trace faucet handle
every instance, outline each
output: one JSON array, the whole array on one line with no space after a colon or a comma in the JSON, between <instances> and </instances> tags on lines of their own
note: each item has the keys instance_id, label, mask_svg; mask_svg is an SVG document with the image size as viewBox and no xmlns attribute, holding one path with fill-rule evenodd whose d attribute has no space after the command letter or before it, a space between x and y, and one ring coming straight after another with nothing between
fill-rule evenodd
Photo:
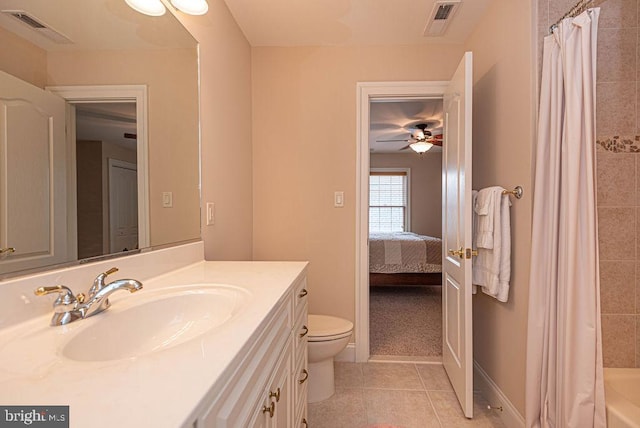
<instances>
[{"instance_id":1,"label":"faucet handle","mask_svg":"<svg viewBox=\"0 0 640 428\"><path fill-rule=\"evenodd\" d=\"M112 273L118 272L119 268L114 267L98 275L95 279L89 291L89 297L92 297L105 286L105 278L109 275L114 274Z\"/></svg>"},{"instance_id":2,"label":"faucet handle","mask_svg":"<svg viewBox=\"0 0 640 428\"><path fill-rule=\"evenodd\" d=\"M36 296L41 296L56 292L60 293L62 295L72 295L71 290L67 287L63 285L54 285L56 286L40 287L33 291Z\"/></svg>"},{"instance_id":3,"label":"faucet handle","mask_svg":"<svg viewBox=\"0 0 640 428\"><path fill-rule=\"evenodd\" d=\"M59 293L59 297L54 301L54 307L56 312L62 312L66 311L68 307L72 307L77 304L77 300L72 291L67 287L63 285L54 285L56 286L40 287L34 290L34 294L38 296L42 296L53 293Z\"/></svg>"},{"instance_id":4,"label":"faucet handle","mask_svg":"<svg viewBox=\"0 0 640 428\"><path fill-rule=\"evenodd\" d=\"M105 272L104 273L105 276L107 276L114 273L118 272L120 270L116 267L112 267L114 268L111 268Z\"/></svg>"}]
</instances>

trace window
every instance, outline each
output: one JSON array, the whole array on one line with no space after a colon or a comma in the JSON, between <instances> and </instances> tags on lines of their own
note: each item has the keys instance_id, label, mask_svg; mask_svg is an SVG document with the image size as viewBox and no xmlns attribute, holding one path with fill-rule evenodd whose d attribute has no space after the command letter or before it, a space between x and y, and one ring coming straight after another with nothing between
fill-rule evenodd
<instances>
[{"instance_id":1,"label":"window","mask_svg":"<svg viewBox=\"0 0 640 428\"><path fill-rule=\"evenodd\" d=\"M370 173L369 188L369 233L384 232L400 232L409 230L408 193L408 170L378 170L372 169Z\"/></svg>"}]
</instances>

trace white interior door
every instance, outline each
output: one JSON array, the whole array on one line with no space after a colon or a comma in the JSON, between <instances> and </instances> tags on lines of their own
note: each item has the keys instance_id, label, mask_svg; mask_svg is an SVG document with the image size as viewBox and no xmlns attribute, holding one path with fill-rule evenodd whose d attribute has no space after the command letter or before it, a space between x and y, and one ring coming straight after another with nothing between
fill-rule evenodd
<instances>
[{"instance_id":1,"label":"white interior door","mask_svg":"<svg viewBox=\"0 0 640 428\"><path fill-rule=\"evenodd\" d=\"M472 118L472 52L466 52L444 94L445 141L443 147L443 303L443 364L466 417L471 418L473 414L472 289L471 252L472 233L471 180L472 138L471 128Z\"/></svg>"},{"instance_id":2,"label":"white interior door","mask_svg":"<svg viewBox=\"0 0 640 428\"><path fill-rule=\"evenodd\" d=\"M0 72L0 248L15 247L15 252L6 252L0 256L0 273L33 268L67 261L67 224L65 102L62 98L25 82L4 72Z\"/></svg>"},{"instance_id":3,"label":"white interior door","mask_svg":"<svg viewBox=\"0 0 640 428\"><path fill-rule=\"evenodd\" d=\"M136 164L112 159L109 159L109 195L110 253L119 252L138 248L138 224L137 171Z\"/></svg>"}]
</instances>

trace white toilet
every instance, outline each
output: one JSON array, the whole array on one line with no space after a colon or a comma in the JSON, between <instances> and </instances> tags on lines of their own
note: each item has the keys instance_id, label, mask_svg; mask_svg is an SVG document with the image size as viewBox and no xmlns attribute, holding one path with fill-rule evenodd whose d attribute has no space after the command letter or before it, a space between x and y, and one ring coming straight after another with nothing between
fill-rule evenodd
<instances>
[{"instance_id":1,"label":"white toilet","mask_svg":"<svg viewBox=\"0 0 640 428\"><path fill-rule=\"evenodd\" d=\"M308 357L309 365L308 402L313 403L327 399L333 395L335 390L334 381L334 369L333 360L335 356L345 348L349 341L353 328L353 323L347 320L331 316L308 314Z\"/></svg>"}]
</instances>

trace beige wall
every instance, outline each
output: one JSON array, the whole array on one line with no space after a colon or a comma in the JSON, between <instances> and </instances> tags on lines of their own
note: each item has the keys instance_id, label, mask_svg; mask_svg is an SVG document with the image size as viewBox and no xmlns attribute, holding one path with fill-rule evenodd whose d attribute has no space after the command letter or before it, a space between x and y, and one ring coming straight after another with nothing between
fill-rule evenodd
<instances>
[{"instance_id":1,"label":"beige wall","mask_svg":"<svg viewBox=\"0 0 640 428\"><path fill-rule=\"evenodd\" d=\"M215 225L201 227L205 246L205 257L209 260L249 260L252 256L252 219L253 215L252 172L251 48L222 0L208 0L209 11L206 15L197 17L179 14L179 19L199 42L200 74L201 89L200 93L202 146L201 151L202 181L202 203L215 202Z\"/></svg>"},{"instance_id":2,"label":"beige wall","mask_svg":"<svg viewBox=\"0 0 640 428\"><path fill-rule=\"evenodd\" d=\"M511 216L512 224L512 268L509 299L507 303L501 303L481 293L475 296L473 301L474 343L474 359L506 395L523 416L525 405L525 375L529 274L532 180L532 137L534 96L532 89L533 69L531 43L531 2L524 0L494 1L465 47L474 53L473 187L477 189L498 184L508 189L520 184L524 189L524 197L519 200L512 198Z\"/></svg>"},{"instance_id":3,"label":"beige wall","mask_svg":"<svg viewBox=\"0 0 640 428\"><path fill-rule=\"evenodd\" d=\"M442 198L442 152L428 152L420 156L414 153L390 154L370 154L370 168L410 168L410 206L411 226L409 231L419 234L437 237L441 237L442 233Z\"/></svg>"},{"instance_id":4,"label":"beige wall","mask_svg":"<svg viewBox=\"0 0 640 428\"><path fill-rule=\"evenodd\" d=\"M310 312L329 314L355 320L355 245L356 109L356 83L361 81L446 80L450 78L463 54L461 45L442 46L342 47L254 47L252 59L253 82L253 179L254 191L253 254L256 259L279 260L309 260ZM345 191L345 208L333 208L333 191ZM407 58L412 58L411 67L407 67Z\"/></svg>"},{"instance_id":5,"label":"beige wall","mask_svg":"<svg viewBox=\"0 0 640 428\"><path fill-rule=\"evenodd\" d=\"M43 88L46 83L46 52L40 48L13 33L1 28L0 29L0 69L33 85Z\"/></svg>"},{"instance_id":6,"label":"beige wall","mask_svg":"<svg viewBox=\"0 0 640 428\"><path fill-rule=\"evenodd\" d=\"M101 51L68 53L62 52L48 54L47 85L147 84L148 88L149 151L150 227L152 245L159 245L200 237L199 198L197 115L197 103L193 101L197 96L197 58L195 49L169 49L163 50ZM165 190L173 192L173 208L162 208L162 194Z\"/></svg>"}]
</instances>

